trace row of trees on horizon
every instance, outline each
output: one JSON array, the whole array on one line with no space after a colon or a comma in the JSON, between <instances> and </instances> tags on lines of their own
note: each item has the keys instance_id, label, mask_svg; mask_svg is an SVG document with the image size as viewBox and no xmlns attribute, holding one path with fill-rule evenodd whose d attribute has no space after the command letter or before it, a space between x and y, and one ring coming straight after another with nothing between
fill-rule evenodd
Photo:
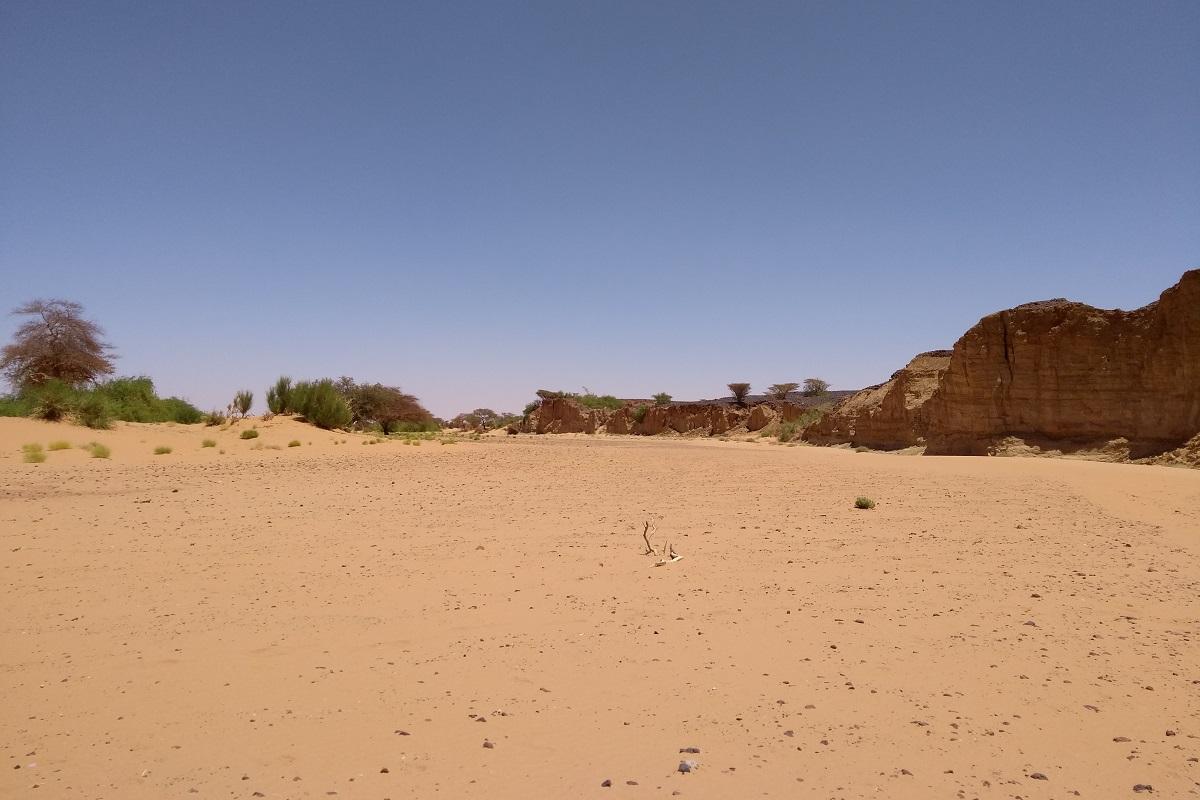
<instances>
[{"instance_id":1,"label":"row of trees on horizon","mask_svg":"<svg viewBox=\"0 0 1200 800\"><path fill-rule=\"evenodd\" d=\"M13 393L0 398L0 416L32 416L50 420L71 419L90 427L108 428L112 420L218 424L248 416L253 405L254 392L240 389L224 412L214 410L205 414L183 398L159 398L150 379L144 376L108 378L115 373L115 351L98 324L85 318L81 304L69 300L32 300L14 309L13 314L24 318L10 342L0 352L0 371L13 388ZM291 413L321 428L376 429L385 434L400 431L429 431L444 427L477 430L495 429L519 423L549 397L569 397L592 408L619 408L627 402L608 395L595 395L585 388L582 393L537 391L538 399L525 406L521 414L478 408L446 420L435 417L412 395L397 387L376 383L360 383L349 377L294 381L284 375L264 391L268 415ZM765 391L769 400L784 401L797 390L807 398L826 395L830 385L820 378L808 378L803 381L773 384ZM752 385L747 381L727 384L734 403L745 405ZM654 404L667 405L673 401L671 394L660 392L652 396Z\"/></svg>"}]
</instances>

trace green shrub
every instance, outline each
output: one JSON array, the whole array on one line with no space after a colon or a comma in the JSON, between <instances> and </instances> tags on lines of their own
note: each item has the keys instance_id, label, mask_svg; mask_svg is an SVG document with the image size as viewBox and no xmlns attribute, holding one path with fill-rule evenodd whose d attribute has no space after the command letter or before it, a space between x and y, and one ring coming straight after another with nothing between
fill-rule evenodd
<instances>
[{"instance_id":1,"label":"green shrub","mask_svg":"<svg viewBox=\"0 0 1200 800\"><path fill-rule=\"evenodd\" d=\"M303 416L305 420L323 429L347 428L350 424L352 419L351 411L344 396L339 392L332 380L323 379L315 382L300 382L295 385L292 396L296 412Z\"/></svg>"},{"instance_id":2,"label":"green shrub","mask_svg":"<svg viewBox=\"0 0 1200 800\"><path fill-rule=\"evenodd\" d=\"M110 427L113 419L132 422L173 422L187 424L199 422L203 415L187 401L175 397L159 398L155 392L152 381L145 377L122 377L103 382L92 388L77 389L54 379L39 386L28 388L15 397L11 396L0 401L0 415L9 415L24 411L29 416L54 421L74 417L76 422L89 427L103 429Z\"/></svg>"},{"instance_id":3,"label":"green shrub","mask_svg":"<svg viewBox=\"0 0 1200 800\"><path fill-rule=\"evenodd\" d=\"M89 428L102 430L111 428L113 415L108 401L97 392L91 392L82 397L76 406L76 418L79 423Z\"/></svg>"},{"instance_id":4,"label":"green shrub","mask_svg":"<svg viewBox=\"0 0 1200 800\"><path fill-rule=\"evenodd\" d=\"M258 438L259 432L255 429L241 431L240 438L244 440L248 440Z\"/></svg>"},{"instance_id":5,"label":"green shrub","mask_svg":"<svg viewBox=\"0 0 1200 800\"><path fill-rule=\"evenodd\" d=\"M151 379L143 376L117 378L103 382L89 393L100 397L107 405L113 418L130 422L175 422L183 424L195 424L204 417L198 409L183 399L175 397L160 398L157 394Z\"/></svg>"},{"instance_id":6,"label":"green shrub","mask_svg":"<svg viewBox=\"0 0 1200 800\"><path fill-rule=\"evenodd\" d=\"M667 405L671 402L672 398L670 394L663 392L653 394L653 399L656 405Z\"/></svg>"},{"instance_id":7,"label":"green shrub","mask_svg":"<svg viewBox=\"0 0 1200 800\"><path fill-rule=\"evenodd\" d=\"M168 397L161 401L161 410L167 417L167 421L175 422L181 424L195 424L201 422L203 415L197 408L186 401L176 397Z\"/></svg>"},{"instance_id":8,"label":"green shrub","mask_svg":"<svg viewBox=\"0 0 1200 800\"><path fill-rule=\"evenodd\" d=\"M778 438L780 442L789 442L798 437L803 428L803 426L799 420L784 422L779 426Z\"/></svg>"},{"instance_id":9,"label":"green shrub","mask_svg":"<svg viewBox=\"0 0 1200 800\"><path fill-rule=\"evenodd\" d=\"M22 446L23 460L27 463L41 463L45 461L47 457L41 444L27 444Z\"/></svg>"},{"instance_id":10,"label":"green shrub","mask_svg":"<svg viewBox=\"0 0 1200 800\"><path fill-rule=\"evenodd\" d=\"M216 447L217 443L215 439L204 439L201 444L202 448L211 448Z\"/></svg>"},{"instance_id":11,"label":"green shrub","mask_svg":"<svg viewBox=\"0 0 1200 800\"><path fill-rule=\"evenodd\" d=\"M92 457L106 459L111 456L111 450L106 446L97 442L93 442L89 444L88 449Z\"/></svg>"},{"instance_id":12,"label":"green shrub","mask_svg":"<svg viewBox=\"0 0 1200 800\"><path fill-rule=\"evenodd\" d=\"M436 433L441 429L437 422L429 420L427 421L404 421L392 423L390 427L391 431L401 433L410 433L427 432Z\"/></svg>"},{"instance_id":13,"label":"green shrub","mask_svg":"<svg viewBox=\"0 0 1200 800\"><path fill-rule=\"evenodd\" d=\"M524 408L522 414L523 418L527 418L542 405L540 400L536 400L527 404Z\"/></svg>"},{"instance_id":14,"label":"green shrub","mask_svg":"<svg viewBox=\"0 0 1200 800\"><path fill-rule=\"evenodd\" d=\"M168 446L157 446L154 450L154 455L161 455L168 454L172 452L172 448Z\"/></svg>"},{"instance_id":15,"label":"green shrub","mask_svg":"<svg viewBox=\"0 0 1200 800\"><path fill-rule=\"evenodd\" d=\"M288 444L288 448L295 447L300 447L302 443L298 440L291 440Z\"/></svg>"},{"instance_id":16,"label":"green shrub","mask_svg":"<svg viewBox=\"0 0 1200 800\"><path fill-rule=\"evenodd\" d=\"M860 496L855 499L854 507L858 509L873 509L876 505L875 501L865 496Z\"/></svg>"},{"instance_id":17,"label":"green shrub","mask_svg":"<svg viewBox=\"0 0 1200 800\"><path fill-rule=\"evenodd\" d=\"M203 415L202 420L207 427L214 427L222 425L227 421L225 414L219 411L214 410Z\"/></svg>"},{"instance_id":18,"label":"green shrub","mask_svg":"<svg viewBox=\"0 0 1200 800\"><path fill-rule=\"evenodd\" d=\"M249 390L238 390L230 407L235 411L243 418L248 414L253 402L253 392Z\"/></svg>"},{"instance_id":19,"label":"green shrub","mask_svg":"<svg viewBox=\"0 0 1200 800\"><path fill-rule=\"evenodd\" d=\"M606 395L600 396L589 393L574 396L575 400L585 407L593 409L604 409L613 410L621 408L624 405L622 401L611 395Z\"/></svg>"},{"instance_id":20,"label":"green shrub","mask_svg":"<svg viewBox=\"0 0 1200 800\"><path fill-rule=\"evenodd\" d=\"M56 451L70 449L72 444L64 440L58 440L50 443L46 448L50 451Z\"/></svg>"},{"instance_id":21,"label":"green shrub","mask_svg":"<svg viewBox=\"0 0 1200 800\"><path fill-rule=\"evenodd\" d=\"M649 410L649 406L643 404L636 407L632 413L632 415L636 423L641 424L644 420Z\"/></svg>"},{"instance_id":22,"label":"green shrub","mask_svg":"<svg viewBox=\"0 0 1200 800\"><path fill-rule=\"evenodd\" d=\"M74 411L77 402L76 393L69 385L57 380L51 380L33 390L33 400L31 412L32 417L49 421L61 421Z\"/></svg>"},{"instance_id":23,"label":"green shrub","mask_svg":"<svg viewBox=\"0 0 1200 800\"><path fill-rule=\"evenodd\" d=\"M269 411L275 414L292 413L293 409L292 391L293 387L291 378L286 376L280 376L272 387L268 388L266 392L266 400Z\"/></svg>"},{"instance_id":24,"label":"green shrub","mask_svg":"<svg viewBox=\"0 0 1200 800\"><path fill-rule=\"evenodd\" d=\"M27 417L32 416L33 408L33 401L31 396L27 393L20 393L18 394L0 396L0 417Z\"/></svg>"}]
</instances>

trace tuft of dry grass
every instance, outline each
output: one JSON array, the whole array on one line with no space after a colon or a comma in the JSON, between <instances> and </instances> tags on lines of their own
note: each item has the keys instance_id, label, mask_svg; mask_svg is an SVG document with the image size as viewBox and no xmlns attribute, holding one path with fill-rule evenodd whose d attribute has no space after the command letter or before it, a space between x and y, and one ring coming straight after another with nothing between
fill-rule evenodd
<instances>
[{"instance_id":1,"label":"tuft of dry grass","mask_svg":"<svg viewBox=\"0 0 1200 800\"><path fill-rule=\"evenodd\" d=\"M49 443L47 449L50 451L55 451L71 449L72 445L68 442L63 440L59 440Z\"/></svg>"},{"instance_id":2,"label":"tuft of dry grass","mask_svg":"<svg viewBox=\"0 0 1200 800\"><path fill-rule=\"evenodd\" d=\"M169 454L172 452L172 448L168 446L157 446L154 450L154 455L160 455Z\"/></svg>"},{"instance_id":3,"label":"tuft of dry grass","mask_svg":"<svg viewBox=\"0 0 1200 800\"><path fill-rule=\"evenodd\" d=\"M22 446L23 460L27 463L41 463L45 461L47 457L41 444L33 443L35 444L27 444Z\"/></svg>"}]
</instances>

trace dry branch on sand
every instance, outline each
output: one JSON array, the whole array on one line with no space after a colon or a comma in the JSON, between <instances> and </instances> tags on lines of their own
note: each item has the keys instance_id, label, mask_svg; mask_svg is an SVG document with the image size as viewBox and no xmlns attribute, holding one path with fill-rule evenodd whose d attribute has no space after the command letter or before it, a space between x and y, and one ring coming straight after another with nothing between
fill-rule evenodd
<instances>
[{"instance_id":1,"label":"dry branch on sand","mask_svg":"<svg viewBox=\"0 0 1200 800\"><path fill-rule=\"evenodd\" d=\"M651 525L649 521L645 521L642 536L646 546L646 552L642 555L651 555L660 556L659 560L655 562L655 566L660 566L681 560L682 556L677 553L670 542L667 542L665 547L661 553L653 546L650 536L651 530Z\"/></svg>"}]
</instances>

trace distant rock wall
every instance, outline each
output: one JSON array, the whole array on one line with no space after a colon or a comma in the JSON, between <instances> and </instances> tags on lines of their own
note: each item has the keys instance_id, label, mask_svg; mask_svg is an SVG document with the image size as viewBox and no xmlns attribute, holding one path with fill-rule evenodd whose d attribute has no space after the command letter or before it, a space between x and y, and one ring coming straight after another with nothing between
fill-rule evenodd
<instances>
[{"instance_id":1,"label":"distant rock wall","mask_svg":"<svg viewBox=\"0 0 1200 800\"><path fill-rule=\"evenodd\" d=\"M902 369L896 372L883 384L865 389L845 399L821 418L803 429L802 439L818 444L835 444L846 443L887 450L923 445L929 424L927 402L937 388L939 378L951 361L951 351L926 352L915 357Z\"/></svg>"},{"instance_id":2,"label":"distant rock wall","mask_svg":"<svg viewBox=\"0 0 1200 800\"><path fill-rule=\"evenodd\" d=\"M546 398L521 427L523 431L535 433L609 433L613 434L714 436L736 431L758 431L777 420L789 421L798 418L805 410L804 404L789 402L778 403L761 402L745 407L723 402L672 403L664 405L631 401L621 408L613 410L585 408L573 398Z\"/></svg>"},{"instance_id":3,"label":"distant rock wall","mask_svg":"<svg viewBox=\"0 0 1200 800\"><path fill-rule=\"evenodd\" d=\"M1103 310L1061 299L1028 304L986 316L958 340L936 391L927 403L929 454L982 454L994 451L998 440L1015 437L1031 445L1065 452L1099 446L1116 439L1127 439L1130 458L1147 457L1180 447L1200 430L1200 270L1191 270L1155 302L1135 311Z\"/></svg>"},{"instance_id":4,"label":"distant rock wall","mask_svg":"<svg viewBox=\"0 0 1200 800\"><path fill-rule=\"evenodd\" d=\"M882 385L860 391L804 430L803 439L818 444L847 443L881 449L894 449L925 444L927 454L1081 454L1108 460L1156 460L1160 463L1194 464L1200 430L1200 270L1191 270L1155 302L1135 311L1105 310L1064 300L1030 303L984 317L960 338L952 350L921 354Z\"/></svg>"}]
</instances>

